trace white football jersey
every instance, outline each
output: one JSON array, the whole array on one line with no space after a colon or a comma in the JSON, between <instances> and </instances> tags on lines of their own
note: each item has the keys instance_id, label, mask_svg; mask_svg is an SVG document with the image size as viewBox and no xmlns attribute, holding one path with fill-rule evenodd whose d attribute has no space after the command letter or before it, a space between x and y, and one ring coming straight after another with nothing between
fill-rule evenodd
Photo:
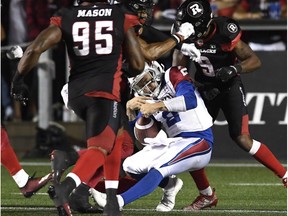
<instances>
[{"instance_id":1,"label":"white football jersey","mask_svg":"<svg viewBox=\"0 0 288 216\"><path fill-rule=\"evenodd\" d=\"M155 119L160 122L161 122L167 133L169 137L173 137L183 132L187 133L192 132L200 132L210 128L213 124L212 118L208 112L204 103L198 91L195 89L194 91L195 97L192 97L197 100L197 105L195 108L191 109L181 112L175 112L161 111L154 114ZM191 80L188 74L186 68L178 66L179 67L172 67L165 72L164 82L158 97L159 100L166 100L170 98L175 98L177 93L176 88L179 82L186 80Z\"/></svg>"}]
</instances>

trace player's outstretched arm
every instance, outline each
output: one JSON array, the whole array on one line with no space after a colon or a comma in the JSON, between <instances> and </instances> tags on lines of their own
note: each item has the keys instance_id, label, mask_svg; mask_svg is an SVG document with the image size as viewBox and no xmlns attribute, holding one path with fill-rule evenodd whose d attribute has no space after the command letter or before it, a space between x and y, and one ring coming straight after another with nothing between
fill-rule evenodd
<instances>
[{"instance_id":1,"label":"player's outstretched arm","mask_svg":"<svg viewBox=\"0 0 288 216\"><path fill-rule=\"evenodd\" d=\"M132 76L135 76L139 74L144 70L145 62L144 57L141 50L140 45L136 36L133 28L131 28L127 30L125 37L125 41L124 45L126 54L127 56L126 58L128 62L129 66L129 74L130 72Z\"/></svg>"}]
</instances>

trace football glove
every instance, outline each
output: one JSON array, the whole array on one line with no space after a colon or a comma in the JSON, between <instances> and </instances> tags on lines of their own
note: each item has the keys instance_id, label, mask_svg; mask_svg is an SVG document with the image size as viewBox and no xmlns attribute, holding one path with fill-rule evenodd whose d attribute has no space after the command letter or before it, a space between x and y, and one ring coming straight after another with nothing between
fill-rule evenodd
<instances>
[{"instance_id":1,"label":"football glove","mask_svg":"<svg viewBox=\"0 0 288 216\"><path fill-rule=\"evenodd\" d=\"M187 56L191 59L193 60L191 61L196 61L196 62L200 60L201 53L200 52L197 48L196 48L194 43L189 44L187 43L183 43L181 47L181 51L183 55Z\"/></svg>"},{"instance_id":2,"label":"football glove","mask_svg":"<svg viewBox=\"0 0 288 216\"><path fill-rule=\"evenodd\" d=\"M177 32L171 35L177 40L178 44L179 43L183 41L184 40L185 40L192 35L195 34L194 26L190 23L187 22L183 23L182 23ZM173 29L173 26L172 27Z\"/></svg>"},{"instance_id":3,"label":"football glove","mask_svg":"<svg viewBox=\"0 0 288 216\"><path fill-rule=\"evenodd\" d=\"M223 67L217 70L216 71L216 78L220 79L222 82L226 82L237 75L237 74L241 72L242 68L240 65L234 65L236 66L230 65L232 66Z\"/></svg>"},{"instance_id":4,"label":"football glove","mask_svg":"<svg viewBox=\"0 0 288 216\"><path fill-rule=\"evenodd\" d=\"M210 101L212 100L220 94L220 90L217 88L213 88L211 89L210 89L199 91L203 99Z\"/></svg>"},{"instance_id":5,"label":"football glove","mask_svg":"<svg viewBox=\"0 0 288 216\"><path fill-rule=\"evenodd\" d=\"M11 91L10 93L13 99L20 102L22 105L26 106L29 96L29 92L28 87L24 82L24 76L18 73L20 72L16 71L16 73L13 78L13 80L11 86Z\"/></svg>"}]
</instances>

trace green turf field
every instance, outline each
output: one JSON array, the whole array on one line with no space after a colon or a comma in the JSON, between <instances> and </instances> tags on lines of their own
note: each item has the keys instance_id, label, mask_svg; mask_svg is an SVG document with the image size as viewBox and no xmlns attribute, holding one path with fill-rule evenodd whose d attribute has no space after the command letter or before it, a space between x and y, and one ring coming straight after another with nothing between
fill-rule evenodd
<instances>
[{"instance_id":1,"label":"green turf field","mask_svg":"<svg viewBox=\"0 0 288 216\"><path fill-rule=\"evenodd\" d=\"M239 164L221 163L214 164L213 160L206 171L209 177L212 186L216 188L216 193L219 199L217 207L199 212L184 212L180 209L186 205L191 203L198 193L192 180L189 174L183 174L179 175L184 182L184 186L177 196L176 205L173 211L168 213L161 213L153 211L161 198L161 190L158 189L148 196L144 197L125 207L123 213L126 216L139 216L150 215L154 216L171 215L191 215L210 216L243 215L248 216L252 215L258 216L262 215L269 216L287 215L287 191L282 185L281 181L270 171L263 167L257 165ZM44 216L57 215L56 210L53 205L46 192L47 186L41 190L35 195L30 198L24 198L20 193L15 183L6 170L2 166L1 171L1 215L33 216L40 215ZM42 166L28 165L23 164L24 169L30 174L37 170L37 175L44 175L48 173L50 168L48 164L42 164ZM73 215L81 215L75 212Z\"/></svg>"}]
</instances>

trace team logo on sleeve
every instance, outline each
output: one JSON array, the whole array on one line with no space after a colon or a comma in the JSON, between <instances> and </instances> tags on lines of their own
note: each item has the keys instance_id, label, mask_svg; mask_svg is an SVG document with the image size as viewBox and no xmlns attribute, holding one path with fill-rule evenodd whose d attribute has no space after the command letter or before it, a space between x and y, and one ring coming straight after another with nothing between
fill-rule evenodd
<instances>
[{"instance_id":1,"label":"team logo on sleeve","mask_svg":"<svg viewBox=\"0 0 288 216\"><path fill-rule=\"evenodd\" d=\"M227 26L228 31L232 33L236 33L238 30L238 26L234 23L229 23Z\"/></svg>"},{"instance_id":2,"label":"team logo on sleeve","mask_svg":"<svg viewBox=\"0 0 288 216\"><path fill-rule=\"evenodd\" d=\"M202 5L197 2L191 2L187 7L187 11L190 16L194 18L198 18L199 17L203 14L204 10Z\"/></svg>"}]
</instances>

